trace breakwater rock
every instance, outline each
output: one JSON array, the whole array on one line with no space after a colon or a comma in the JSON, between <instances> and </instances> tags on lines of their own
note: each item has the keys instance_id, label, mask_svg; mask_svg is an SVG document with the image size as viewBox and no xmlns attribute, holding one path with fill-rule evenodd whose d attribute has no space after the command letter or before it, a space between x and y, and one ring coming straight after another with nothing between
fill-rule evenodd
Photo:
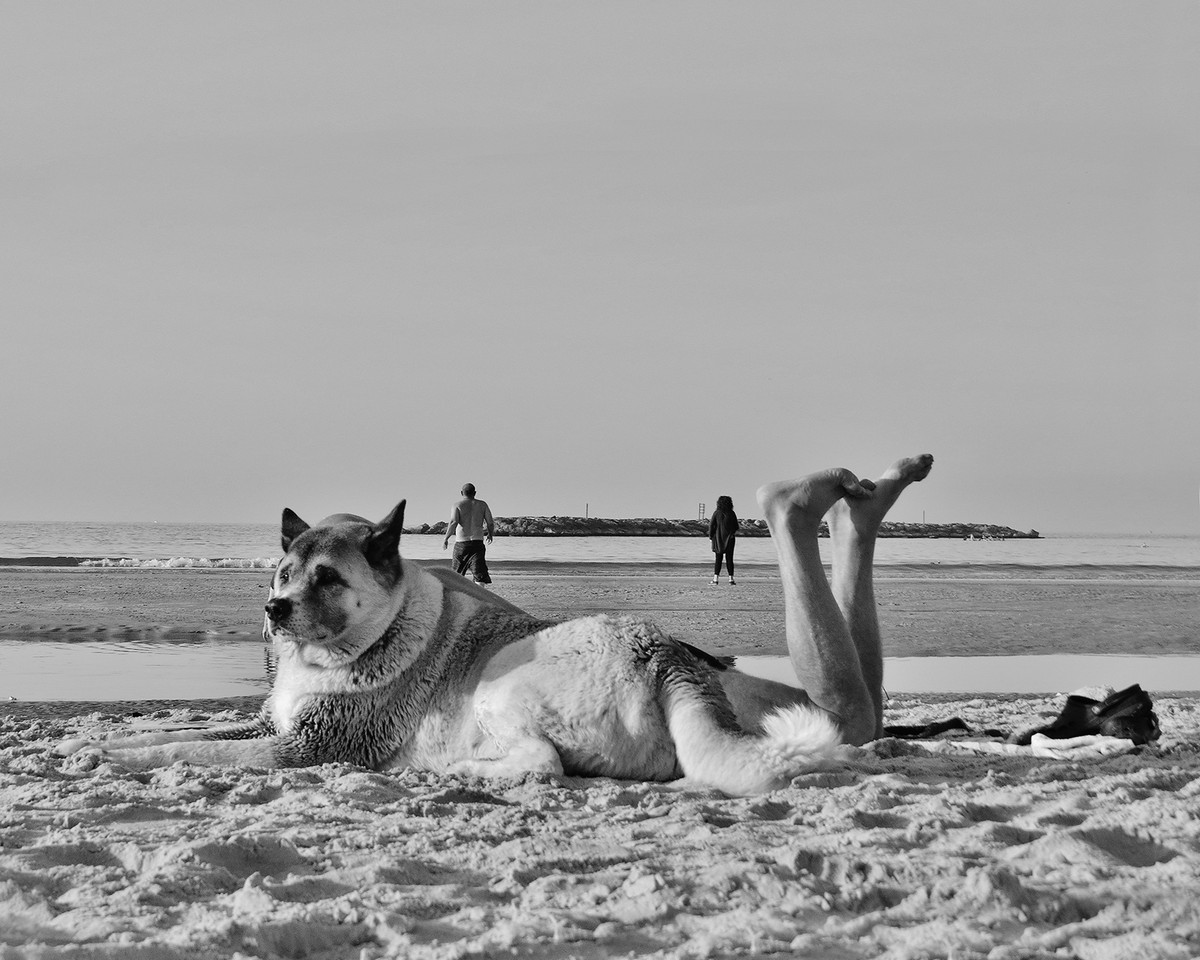
<instances>
[{"instance_id":1,"label":"breakwater rock","mask_svg":"<svg viewBox=\"0 0 1200 960\"><path fill-rule=\"evenodd\" d=\"M495 536L559 537L609 536L708 537L708 520L678 520L659 518L613 519L551 516L547 517L532 517L496 518ZM1041 535L1035 530L1023 532L1002 525L971 523L921 523L883 522L879 536L893 538L1012 539L1036 539ZM770 535L764 520L742 519L739 524L739 535L749 537L766 537ZM443 521L431 525L427 524L405 529L405 533L444 535L447 524ZM828 536L826 527L822 523L821 536Z\"/></svg>"}]
</instances>

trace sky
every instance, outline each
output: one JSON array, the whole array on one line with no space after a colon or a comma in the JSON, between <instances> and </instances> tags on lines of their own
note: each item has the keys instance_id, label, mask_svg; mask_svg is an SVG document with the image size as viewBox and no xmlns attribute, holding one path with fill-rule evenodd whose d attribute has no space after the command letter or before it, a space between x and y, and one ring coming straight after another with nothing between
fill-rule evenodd
<instances>
[{"instance_id":1,"label":"sky","mask_svg":"<svg viewBox=\"0 0 1200 960\"><path fill-rule=\"evenodd\" d=\"M724 493L749 517L759 484L838 464L872 477L901 455L933 452L935 471L895 506L893 520L996 523L1045 532L1200 532L1200 5L1095 2L558 2L13 2L4 0L0 49L0 520L273 521L286 505L310 521L341 511L381 518L403 497L410 524L444 519L466 480L498 515L695 516Z\"/></svg>"}]
</instances>

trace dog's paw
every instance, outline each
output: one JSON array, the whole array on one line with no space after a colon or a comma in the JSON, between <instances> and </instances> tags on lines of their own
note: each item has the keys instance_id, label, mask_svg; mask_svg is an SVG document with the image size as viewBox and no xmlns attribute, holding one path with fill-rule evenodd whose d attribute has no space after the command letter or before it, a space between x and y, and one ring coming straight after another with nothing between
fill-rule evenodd
<instances>
[{"instance_id":1,"label":"dog's paw","mask_svg":"<svg viewBox=\"0 0 1200 960\"><path fill-rule=\"evenodd\" d=\"M112 764L128 771L144 771L163 766L168 766L176 760L188 758L171 747L125 748L116 745L119 741L97 741L82 739L63 740L53 749L53 753L66 758L65 768L77 772L88 772L103 764Z\"/></svg>"},{"instance_id":2,"label":"dog's paw","mask_svg":"<svg viewBox=\"0 0 1200 960\"><path fill-rule=\"evenodd\" d=\"M70 741L71 745L78 747L67 754L63 754L64 758L62 768L65 772L76 773L87 773L93 771L108 760L106 753L99 745L86 741Z\"/></svg>"},{"instance_id":3,"label":"dog's paw","mask_svg":"<svg viewBox=\"0 0 1200 960\"><path fill-rule=\"evenodd\" d=\"M452 763L446 766L442 772L448 775L468 777L484 777L490 774L489 767L482 762L471 760L465 760Z\"/></svg>"}]
</instances>

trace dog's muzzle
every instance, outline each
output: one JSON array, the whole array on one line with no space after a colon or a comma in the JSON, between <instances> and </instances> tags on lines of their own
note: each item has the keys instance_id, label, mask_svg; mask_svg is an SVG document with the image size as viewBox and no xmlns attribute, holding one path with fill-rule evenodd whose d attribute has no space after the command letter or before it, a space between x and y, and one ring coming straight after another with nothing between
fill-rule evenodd
<instances>
[{"instance_id":1,"label":"dog's muzzle","mask_svg":"<svg viewBox=\"0 0 1200 960\"><path fill-rule=\"evenodd\" d=\"M292 602L286 598L280 597L276 597L267 601L264 608L268 619L274 624L282 624L289 616L292 610Z\"/></svg>"}]
</instances>

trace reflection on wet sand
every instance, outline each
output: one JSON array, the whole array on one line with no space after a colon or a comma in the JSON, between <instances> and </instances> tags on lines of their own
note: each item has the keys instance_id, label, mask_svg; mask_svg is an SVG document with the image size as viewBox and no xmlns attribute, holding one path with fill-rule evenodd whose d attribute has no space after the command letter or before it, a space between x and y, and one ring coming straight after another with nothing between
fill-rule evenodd
<instances>
[{"instance_id":1,"label":"reflection on wet sand","mask_svg":"<svg viewBox=\"0 0 1200 960\"><path fill-rule=\"evenodd\" d=\"M0 641L0 700L41 701L227 698L267 693L274 672L272 648L258 640L213 638L189 642L162 640L116 641ZM1137 656L1041 655L1037 656L901 657L885 659L885 687L891 693L1055 693L1090 686L1124 687L1136 682L1149 691L1200 691L1200 656ZM794 674L786 656L744 656L737 659L740 670L756 675L794 684Z\"/></svg>"}]
</instances>

